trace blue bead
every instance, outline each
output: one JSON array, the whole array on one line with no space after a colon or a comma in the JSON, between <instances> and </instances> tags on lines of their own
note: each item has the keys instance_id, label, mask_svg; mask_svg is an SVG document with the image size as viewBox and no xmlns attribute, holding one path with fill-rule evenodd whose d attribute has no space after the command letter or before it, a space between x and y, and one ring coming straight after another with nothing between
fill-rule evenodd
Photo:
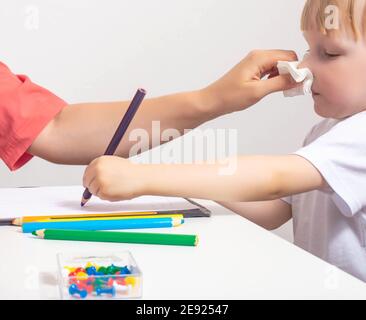
<instances>
[{"instance_id":1,"label":"blue bead","mask_svg":"<svg viewBox=\"0 0 366 320\"><path fill-rule=\"evenodd\" d=\"M82 290L79 289L76 284L72 284L69 288L69 294L72 295L78 294L81 298L85 298L87 295L88 294L86 290L82 289Z\"/></svg>"},{"instance_id":2,"label":"blue bead","mask_svg":"<svg viewBox=\"0 0 366 320\"><path fill-rule=\"evenodd\" d=\"M102 288L98 287L96 290L97 295L100 296L102 294L109 294L113 296L115 296L116 290L113 286L112 287Z\"/></svg>"},{"instance_id":3,"label":"blue bead","mask_svg":"<svg viewBox=\"0 0 366 320\"><path fill-rule=\"evenodd\" d=\"M130 274L131 273L127 266L123 267L121 269L121 274Z\"/></svg>"},{"instance_id":4,"label":"blue bead","mask_svg":"<svg viewBox=\"0 0 366 320\"><path fill-rule=\"evenodd\" d=\"M96 275L97 273L96 269L93 265L92 267L89 267L85 269L87 274L90 275Z\"/></svg>"}]
</instances>

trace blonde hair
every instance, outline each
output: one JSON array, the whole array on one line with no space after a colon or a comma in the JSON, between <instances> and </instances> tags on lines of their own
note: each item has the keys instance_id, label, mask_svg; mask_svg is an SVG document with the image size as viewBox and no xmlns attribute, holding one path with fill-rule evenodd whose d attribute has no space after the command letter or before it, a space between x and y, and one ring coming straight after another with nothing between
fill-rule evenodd
<instances>
[{"instance_id":1,"label":"blonde hair","mask_svg":"<svg viewBox=\"0 0 366 320\"><path fill-rule=\"evenodd\" d=\"M366 11L365 0L307 0L302 14L301 23L301 30L304 31L316 29L326 35L336 35L343 32L348 36L352 37L356 40L358 40L366 35ZM327 11L326 12L327 7L332 5L338 7L339 17L339 28L335 29L330 29L326 27Z\"/></svg>"}]
</instances>

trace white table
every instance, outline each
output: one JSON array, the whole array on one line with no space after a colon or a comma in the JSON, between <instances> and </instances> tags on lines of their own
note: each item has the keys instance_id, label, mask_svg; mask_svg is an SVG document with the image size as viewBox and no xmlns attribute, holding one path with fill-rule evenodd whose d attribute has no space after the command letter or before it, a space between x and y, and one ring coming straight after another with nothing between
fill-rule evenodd
<instances>
[{"instance_id":1,"label":"white table","mask_svg":"<svg viewBox=\"0 0 366 320\"><path fill-rule=\"evenodd\" d=\"M186 233L199 234L200 240L198 247L184 247L149 245L55 241L36 239L29 235L22 234L17 227L0 227L0 299L59 299L56 277L56 253L61 252L78 252L94 250L121 251L128 250L132 253L143 272L143 299L295 299L299 298L354 299L366 299L366 284L341 271L228 210L210 201L197 201L213 211L212 218L201 218L187 219L184 225L175 229L176 233Z\"/></svg>"}]
</instances>

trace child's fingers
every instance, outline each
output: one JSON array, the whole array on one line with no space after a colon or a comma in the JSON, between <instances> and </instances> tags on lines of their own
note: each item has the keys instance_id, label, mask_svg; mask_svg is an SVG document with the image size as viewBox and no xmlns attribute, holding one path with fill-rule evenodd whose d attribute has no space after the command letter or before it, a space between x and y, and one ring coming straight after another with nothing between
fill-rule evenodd
<instances>
[{"instance_id":1,"label":"child's fingers","mask_svg":"<svg viewBox=\"0 0 366 320\"><path fill-rule=\"evenodd\" d=\"M93 177L92 171L90 167L91 166L88 166L85 171L84 173L83 180L83 186L86 188L88 188Z\"/></svg>"},{"instance_id":2,"label":"child's fingers","mask_svg":"<svg viewBox=\"0 0 366 320\"><path fill-rule=\"evenodd\" d=\"M268 79L271 79L278 76L279 74L278 70L273 70L275 71L272 71L269 75Z\"/></svg>"},{"instance_id":3,"label":"child's fingers","mask_svg":"<svg viewBox=\"0 0 366 320\"><path fill-rule=\"evenodd\" d=\"M96 173L96 169L97 161L99 159L95 159L89 164L85 170L83 178L83 185L86 189L90 184L92 179L95 177Z\"/></svg>"},{"instance_id":4,"label":"child's fingers","mask_svg":"<svg viewBox=\"0 0 366 320\"><path fill-rule=\"evenodd\" d=\"M265 50L261 51L254 51L258 53L257 54L253 54L257 56L257 62L259 65L262 72L263 73L268 71L272 69L276 66L278 61L297 61L298 59L296 52L289 50Z\"/></svg>"},{"instance_id":5,"label":"child's fingers","mask_svg":"<svg viewBox=\"0 0 366 320\"><path fill-rule=\"evenodd\" d=\"M296 87L297 84L290 75L280 75L278 76L272 77L266 80L261 81L261 86L262 92L260 93L264 96L265 96L271 93L287 90Z\"/></svg>"},{"instance_id":6,"label":"child's fingers","mask_svg":"<svg viewBox=\"0 0 366 320\"><path fill-rule=\"evenodd\" d=\"M268 76L268 78L271 78L279 74L277 67L273 67L271 70L265 71L265 72L261 74L261 79L265 77L266 76Z\"/></svg>"},{"instance_id":7,"label":"child's fingers","mask_svg":"<svg viewBox=\"0 0 366 320\"><path fill-rule=\"evenodd\" d=\"M93 179L90 184L89 183L88 189L90 192L92 194L98 197L99 197L100 186L98 182L97 183L97 179Z\"/></svg>"}]
</instances>

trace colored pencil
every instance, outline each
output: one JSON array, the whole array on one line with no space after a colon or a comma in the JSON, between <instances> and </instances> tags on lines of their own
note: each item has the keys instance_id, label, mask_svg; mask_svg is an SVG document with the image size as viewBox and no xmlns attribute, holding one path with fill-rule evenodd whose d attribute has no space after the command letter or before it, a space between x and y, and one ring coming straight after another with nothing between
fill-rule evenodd
<instances>
[{"instance_id":1,"label":"colored pencil","mask_svg":"<svg viewBox=\"0 0 366 320\"><path fill-rule=\"evenodd\" d=\"M115 152L120 142L128 128L135 115L145 96L147 92L143 89L138 89L126 112L119 125L113 137L104 154L105 155L113 155ZM88 202L92 195L88 189L86 188L83 194L81 202L81 206L83 206Z\"/></svg>"},{"instance_id":2,"label":"colored pencil","mask_svg":"<svg viewBox=\"0 0 366 320\"><path fill-rule=\"evenodd\" d=\"M0 219L0 226L9 226L13 225L14 219L10 218L6 219Z\"/></svg>"},{"instance_id":3,"label":"colored pencil","mask_svg":"<svg viewBox=\"0 0 366 320\"><path fill-rule=\"evenodd\" d=\"M149 219L107 220L99 220L71 221L49 222L31 222L22 224L22 229L23 233L28 233L32 232L36 230L45 229L86 230L111 230L130 229L153 228L167 228L177 226L184 223L184 219L174 218L158 218L154 219Z\"/></svg>"},{"instance_id":4,"label":"colored pencil","mask_svg":"<svg viewBox=\"0 0 366 320\"><path fill-rule=\"evenodd\" d=\"M71 220L76 220L103 219L101 220L113 218L117 219L122 218L126 218L155 217L170 216L181 215L182 213L171 212L163 213L157 212L127 212L92 214L73 214L67 215L45 216L27 216L19 218L13 219L13 224L20 226L24 223L30 222L41 221L50 221Z\"/></svg>"},{"instance_id":5,"label":"colored pencil","mask_svg":"<svg viewBox=\"0 0 366 320\"><path fill-rule=\"evenodd\" d=\"M15 218L4 219L0 219L0 226L7 226L11 225L18 226L22 226L22 224L27 222L42 221L47 221L45 220L53 221L79 219L100 218L100 217L104 218L127 217L139 217L143 215L156 216L160 217L164 215L172 215L181 214L185 217L203 217L201 209L188 209L186 210L180 209L178 210L166 210L160 211L142 212L121 212L99 213L94 213L86 214L88 213L72 214L55 215L33 216L26 216Z\"/></svg>"},{"instance_id":6,"label":"colored pencil","mask_svg":"<svg viewBox=\"0 0 366 320\"><path fill-rule=\"evenodd\" d=\"M45 230L38 230L33 232L32 234L44 239L57 240L84 241L105 242L131 243L146 244L171 245L188 246L196 246L198 243L198 237L197 235L153 233L125 232L92 231L68 230L47 229Z\"/></svg>"},{"instance_id":7,"label":"colored pencil","mask_svg":"<svg viewBox=\"0 0 366 320\"><path fill-rule=\"evenodd\" d=\"M128 216L106 217L92 217L82 218L84 217L76 218L68 218L53 220L47 219L43 219L35 221L33 222L57 222L78 221L95 221L116 220L121 220L142 219L152 219L171 218L171 219L175 218L182 219L184 218L182 214L172 214L170 215L148 215Z\"/></svg>"},{"instance_id":8,"label":"colored pencil","mask_svg":"<svg viewBox=\"0 0 366 320\"><path fill-rule=\"evenodd\" d=\"M53 220L57 221L61 219L74 219L81 218L79 219L98 218L120 217L129 216L152 215L157 215L161 213L158 211L148 211L146 212L143 211L139 212L121 212L99 213L89 213L71 214L55 215L33 216L23 216L23 217L8 219L12 220L12 224L20 227L23 223L36 221L47 220Z\"/></svg>"}]
</instances>

